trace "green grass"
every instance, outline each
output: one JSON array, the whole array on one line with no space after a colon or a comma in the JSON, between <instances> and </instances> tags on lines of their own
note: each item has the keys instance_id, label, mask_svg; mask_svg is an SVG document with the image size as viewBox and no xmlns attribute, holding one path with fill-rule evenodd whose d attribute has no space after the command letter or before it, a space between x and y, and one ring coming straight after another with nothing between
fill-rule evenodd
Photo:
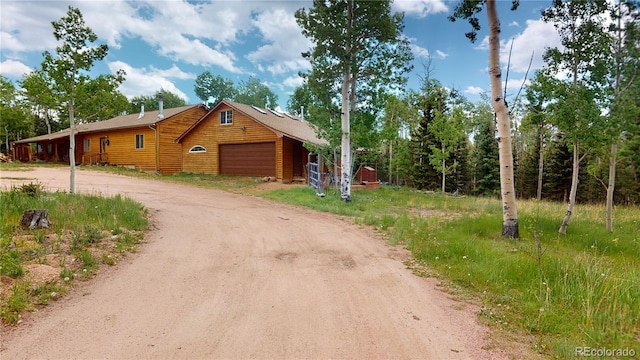
<instances>
[{"instance_id":1,"label":"green grass","mask_svg":"<svg viewBox=\"0 0 640 360\"><path fill-rule=\"evenodd\" d=\"M337 191L328 191L326 198L317 198L311 188L295 188L268 192L261 195L268 198L354 218L356 222L373 226L392 242L402 244L411 250L415 258L456 289L462 289L482 305L481 317L492 326L534 336L535 342L532 346L536 351L553 357L575 358L575 347L618 349L630 348L640 352L640 208L617 208L615 212L615 233L607 233L604 222L605 214L602 206L577 205L567 235L559 235L557 231L566 210L563 204L527 201L519 201L520 241L501 238L502 215L500 202L496 199L469 197L453 197L401 188L383 187L377 191L354 191L351 203L340 202Z\"/></svg>"},{"instance_id":2,"label":"green grass","mask_svg":"<svg viewBox=\"0 0 640 360\"><path fill-rule=\"evenodd\" d=\"M118 195L111 197L102 197L90 195L72 195L62 192L49 192L37 182L13 187L0 193L0 275L11 278L13 286L0 295L0 319L7 324L14 325L18 323L22 311L30 310L37 306L45 305L51 300L56 300L66 292L66 288L75 278L89 278L96 272L101 264L114 265L118 257L128 251L134 251L142 239L144 231L148 229L147 210L140 204L128 198ZM47 258L51 254L62 255L59 264L48 264L61 267L60 279L42 284L30 283L25 278L24 264L47 264ZM28 209L47 209L51 224L49 229L26 229L19 226L23 212ZM78 261L67 261L67 257Z\"/></svg>"},{"instance_id":3,"label":"green grass","mask_svg":"<svg viewBox=\"0 0 640 360\"><path fill-rule=\"evenodd\" d=\"M0 226L0 237L8 236L19 230L18 228L22 214L26 209L48 209L50 220L52 221L51 230L55 232L64 229L80 229L85 232L89 229L107 229L114 230L122 227L132 230L145 230L148 226L146 211L143 206L129 198L118 195L108 198L92 195L72 195L62 192L45 192L40 196L30 196L33 191L23 192L21 187L15 187L9 191L0 191L0 212L2 216L2 222ZM28 184L23 187L31 188L33 184Z\"/></svg>"},{"instance_id":4,"label":"green grass","mask_svg":"<svg viewBox=\"0 0 640 360\"><path fill-rule=\"evenodd\" d=\"M337 191L329 190L324 198L317 197L311 188L299 187L257 193L267 198L336 214L375 228L392 243L401 244L411 250L417 262L428 266L428 272L444 280L451 289L461 290L465 297L472 298L482 306L481 318L494 327L533 336L532 348L541 353L556 358L575 358L575 347L618 349L631 348L640 354L640 209L628 207L616 208L614 216L615 233L607 233L604 223L605 214L603 206L576 205L566 236L556 233L566 210L564 204L544 202L518 201L521 239L517 241L501 238L502 211L500 202L494 198L454 197L402 188L384 186L378 191L354 190L351 204L342 202ZM253 178L184 174L162 177L121 168L95 167L96 170L248 193L252 193L259 181ZM137 235L126 233L117 240L118 249L134 248L139 239ZM114 235L127 219L119 218L110 223L98 225L102 229L111 229ZM86 214L97 222L104 218L105 207ZM62 275L74 276L69 270Z\"/></svg>"},{"instance_id":5,"label":"green grass","mask_svg":"<svg viewBox=\"0 0 640 360\"><path fill-rule=\"evenodd\" d=\"M30 299L29 282L19 281L14 284L11 295L4 301L0 307L0 318L4 322L11 325L17 324L20 319L20 314L22 311L34 309Z\"/></svg>"}]
</instances>

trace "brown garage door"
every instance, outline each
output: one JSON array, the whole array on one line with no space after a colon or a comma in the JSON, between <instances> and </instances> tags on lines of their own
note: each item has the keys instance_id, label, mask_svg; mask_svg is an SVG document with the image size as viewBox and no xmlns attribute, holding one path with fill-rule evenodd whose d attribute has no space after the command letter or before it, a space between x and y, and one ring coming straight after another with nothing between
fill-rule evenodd
<instances>
[{"instance_id":1,"label":"brown garage door","mask_svg":"<svg viewBox=\"0 0 640 360\"><path fill-rule=\"evenodd\" d=\"M275 145L274 141L267 143L235 144L225 144L219 146L220 164L220 173L227 175L264 176L275 176L276 172Z\"/></svg>"}]
</instances>

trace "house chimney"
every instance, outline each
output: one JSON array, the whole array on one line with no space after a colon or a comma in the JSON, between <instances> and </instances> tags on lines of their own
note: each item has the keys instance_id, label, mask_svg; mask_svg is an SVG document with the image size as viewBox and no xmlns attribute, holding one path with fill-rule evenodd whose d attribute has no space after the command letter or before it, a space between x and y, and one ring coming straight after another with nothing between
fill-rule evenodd
<instances>
[{"instance_id":1,"label":"house chimney","mask_svg":"<svg viewBox=\"0 0 640 360\"><path fill-rule=\"evenodd\" d=\"M159 92L157 96L158 97L159 105L159 110L158 117L159 119L163 119L164 118L163 109L163 93L161 92Z\"/></svg>"},{"instance_id":2,"label":"house chimney","mask_svg":"<svg viewBox=\"0 0 640 360\"><path fill-rule=\"evenodd\" d=\"M301 106L301 110L300 117L301 121L304 122L304 106Z\"/></svg>"},{"instance_id":3,"label":"house chimney","mask_svg":"<svg viewBox=\"0 0 640 360\"><path fill-rule=\"evenodd\" d=\"M141 109L138 119L140 119L144 117L144 102L142 102L141 105Z\"/></svg>"}]
</instances>

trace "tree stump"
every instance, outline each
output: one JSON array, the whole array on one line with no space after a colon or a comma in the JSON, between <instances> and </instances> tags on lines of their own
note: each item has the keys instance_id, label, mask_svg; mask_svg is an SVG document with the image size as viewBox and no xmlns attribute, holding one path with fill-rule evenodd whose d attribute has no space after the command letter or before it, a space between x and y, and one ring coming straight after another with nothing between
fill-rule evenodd
<instances>
[{"instance_id":1,"label":"tree stump","mask_svg":"<svg viewBox=\"0 0 640 360\"><path fill-rule=\"evenodd\" d=\"M50 222L48 219L48 209L41 209L39 210L25 210L22 216L21 223L20 221L22 227L31 229L38 228L49 228Z\"/></svg>"}]
</instances>

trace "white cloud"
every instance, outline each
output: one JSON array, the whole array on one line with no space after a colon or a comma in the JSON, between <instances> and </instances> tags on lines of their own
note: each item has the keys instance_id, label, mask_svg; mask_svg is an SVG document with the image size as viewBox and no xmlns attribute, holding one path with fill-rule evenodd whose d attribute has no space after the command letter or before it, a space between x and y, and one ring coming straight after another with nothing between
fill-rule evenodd
<instances>
[{"instance_id":1,"label":"white cloud","mask_svg":"<svg viewBox=\"0 0 640 360\"><path fill-rule=\"evenodd\" d=\"M533 53L533 61L531 66L531 70L540 69L545 65L542 56L548 47L561 47L560 38L553 24L547 23L541 20L527 20L525 30L508 41L501 48L501 61L505 64L508 60L512 40L513 42L513 49L511 55L511 70L518 72L526 72Z\"/></svg>"},{"instance_id":2,"label":"white cloud","mask_svg":"<svg viewBox=\"0 0 640 360\"><path fill-rule=\"evenodd\" d=\"M420 18L426 17L427 15L445 12L449 10L444 1L442 0L397 0L392 3L392 10L398 12L403 12L409 16L416 16Z\"/></svg>"},{"instance_id":3,"label":"white cloud","mask_svg":"<svg viewBox=\"0 0 640 360\"><path fill-rule=\"evenodd\" d=\"M126 73L126 79L119 89L126 97L131 98L137 96L146 96L154 94L158 90L163 89L175 94L188 102L189 98L186 94L176 87L170 78L184 79L185 73L180 70L174 65L172 68L165 70L158 69L153 67L148 68L135 68L121 61L114 61L107 64L111 72L113 73L122 68Z\"/></svg>"},{"instance_id":4,"label":"white cloud","mask_svg":"<svg viewBox=\"0 0 640 360\"><path fill-rule=\"evenodd\" d=\"M468 86L463 92L467 94L470 94L477 95L482 93L486 91L480 87L472 86Z\"/></svg>"},{"instance_id":5,"label":"white cloud","mask_svg":"<svg viewBox=\"0 0 640 360\"><path fill-rule=\"evenodd\" d=\"M9 59L4 61L0 63L0 74L1 74L9 78L21 78L25 74L29 73L33 70L21 62Z\"/></svg>"},{"instance_id":6,"label":"white cloud","mask_svg":"<svg viewBox=\"0 0 640 360\"><path fill-rule=\"evenodd\" d=\"M437 56L441 59L445 59L450 55L440 50L436 50L436 52Z\"/></svg>"},{"instance_id":7,"label":"white cloud","mask_svg":"<svg viewBox=\"0 0 640 360\"><path fill-rule=\"evenodd\" d=\"M430 56L428 49L421 47L412 42L409 45L411 51L415 58L423 58L428 59Z\"/></svg>"},{"instance_id":8,"label":"white cloud","mask_svg":"<svg viewBox=\"0 0 640 360\"><path fill-rule=\"evenodd\" d=\"M188 79L194 79L198 76L192 73L187 73L183 71L177 66L174 64L171 68L164 70L155 68L154 66L150 66L150 71L160 76L165 77L174 78L183 80Z\"/></svg>"},{"instance_id":9,"label":"white cloud","mask_svg":"<svg viewBox=\"0 0 640 360\"><path fill-rule=\"evenodd\" d=\"M523 31L512 38L507 40L501 40L500 60L505 66L509 61L509 53L513 41L513 48L511 52L510 66L511 71L520 72L525 72L529 66L530 61L533 53L533 59L531 65L531 71L544 67L544 61L542 57L547 48L557 47L561 47L560 38L553 24L547 23L541 20L526 20L526 27ZM487 35L479 45L474 48L478 50L489 50L489 38Z\"/></svg>"},{"instance_id":10,"label":"white cloud","mask_svg":"<svg viewBox=\"0 0 640 360\"><path fill-rule=\"evenodd\" d=\"M8 51L40 51L53 49L56 45L56 41L53 35L52 21L63 16L66 10L66 5L60 2L51 2L45 1L39 2L26 7L24 2L16 1L2 1L0 16L0 43L3 52Z\"/></svg>"},{"instance_id":11,"label":"white cloud","mask_svg":"<svg viewBox=\"0 0 640 360\"><path fill-rule=\"evenodd\" d=\"M256 50L247 55L247 59L251 61L261 71L268 71L272 74L281 74L293 71L310 69L310 65L308 61L302 58L300 54L310 49L312 45L311 41L302 35L301 29L296 22L295 17L283 9L274 9L258 14L253 21L254 26L259 30L265 43Z\"/></svg>"},{"instance_id":12,"label":"white cloud","mask_svg":"<svg viewBox=\"0 0 640 360\"><path fill-rule=\"evenodd\" d=\"M520 27L520 24L516 21L515 20L511 22L508 25L508 26L513 27Z\"/></svg>"},{"instance_id":13,"label":"white cloud","mask_svg":"<svg viewBox=\"0 0 640 360\"><path fill-rule=\"evenodd\" d=\"M533 74L529 74L529 76L525 81L524 77L515 79L507 79L507 84L506 88L509 89L519 90L523 85L523 81L524 83L524 87L527 87L531 82L530 78L534 75Z\"/></svg>"},{"instance_id":14,"label":"white cloud","mask_svg":"<svg viewBox=\"0 0 640 360\"><path fill-rule=\"evenodd\" d=\"M283 82L284 85L288 87L294 88L303 85L304 81L304 79L297 75L293 76L291 76L286 78Z\"/></svg>"}]
</instances>

